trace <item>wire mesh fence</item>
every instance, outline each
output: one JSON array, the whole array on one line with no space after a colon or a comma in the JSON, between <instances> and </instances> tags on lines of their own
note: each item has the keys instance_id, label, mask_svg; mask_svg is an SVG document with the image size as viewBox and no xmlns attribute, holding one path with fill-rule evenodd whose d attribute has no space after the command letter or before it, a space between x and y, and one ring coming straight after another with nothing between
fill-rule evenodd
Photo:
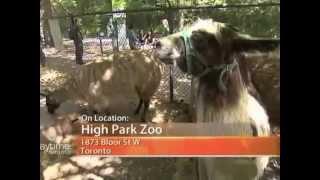
<instances>
[{"instance_id":1,"label":"wire mesh fence","mask_svg":"<svg viewBox=\"0 0 320 180\"><path fill-rule=\"evenodd\" d=\"M170 9L156 9L153 11L135 11L121 12L84 16L77 17L81 31L84 36L83 42L84 48L91 48L100 49L102 55L114 51L130 50L128 34L129 33L128 26L132 26L131 30L136 36L136 48L141 49L151 49L155 40L159 38L178 31L182 28L200 18L204 19L211 18L217 21L229 23L237 27L241 31L255 36L270 37L280 37L280 31L279 27L280 23L280 10L279 6L253 7L242 8L226 8L216 9L206 8ZM190 97L191 77L180 71L179 67L173 66L165 65L162 77L162 82L159 89L164 93L161 97L170 100L183 101L190 104ZM69 17L60 18L60 28L65 39L69 39L68 35ZM90 22L95 16L98 21ZM148 35L152 36L143 40L144 36ZM90 29L87 27L91 23Z\"/></svg>"}]
</instances>

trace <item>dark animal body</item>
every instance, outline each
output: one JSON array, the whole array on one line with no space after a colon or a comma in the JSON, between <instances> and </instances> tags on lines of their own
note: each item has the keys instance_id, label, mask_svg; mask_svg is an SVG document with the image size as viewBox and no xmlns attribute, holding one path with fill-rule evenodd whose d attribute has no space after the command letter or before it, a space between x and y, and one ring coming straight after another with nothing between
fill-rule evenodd
<instances>
[{"instance_id":1,"label":"dark animal body","mask_svg":"<svg viewBox=\"0 0 320 180\"><path fill-rule=\"evenodd\" d=\"M280 124L280 48L275 51L272 51L268 53L251 53L245 56L245 60L250 70L252 83L255 87L259 93L262 101L266 109L269 116L269 120L272 125L279 126Z\"/></svg>"},{"instance_id":2,"label":"dark animal body","mask_svg":"<svg viewBox=\"0 0 320 180\"><path fill-rule=\"evenodd\" d=\"M163 38L156 44L156 56L165 63L169 64L176 63L183 72L193 74L192 99L195 109L196 122L207 123L219 123L228 124L225 133L217 134L214 132L209 132L215 136L270 136L270 126L268 120L268 116L262 104L261 98L252 81L249 67L246 63L247 53L259 51L261 53L273 51L278 47L280 41L269 39L260 39L241 34L229 25L209 20L200 20L193 25L185 30ZM261 176L268 162L268 157L259 157L257 158L199 158L198 165L198 175L200 180L256 180ZM239 124L248 128L240 129Z\"/></svg>"},{"instance_id":3,"label":"dark animal body","mask_svg":"<svg viewBox=\"0 0 320 180\"><path fill-rule=\"evenodd\" d=\"M130 113L132 105L139 104L132 112L138 114L143 104L144 108L141 118L144 120L149 104L151 98L158 88L161 78L160 63L157 59L153 58L150 51L142 51L127 51L118 52L108 56L103 60L94 62L89 64L83 65L70 76L62 87L50 93L47 97L47 103L48 111L52 113L58 108L60 104L68 100L75 101L79 100L87 102L89 107L90 112L102 114L116 114L120 115L124 113Z\"/></svg>"}]
</instances>

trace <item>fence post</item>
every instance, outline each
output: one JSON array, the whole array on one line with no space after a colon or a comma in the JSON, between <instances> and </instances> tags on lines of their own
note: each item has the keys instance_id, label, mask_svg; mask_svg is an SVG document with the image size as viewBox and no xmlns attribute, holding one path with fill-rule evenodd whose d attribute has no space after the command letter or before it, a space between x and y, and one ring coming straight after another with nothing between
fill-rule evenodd
<instances>
[{"instance_id":1,"label":"fence post","mask_svg":"<svg viewBox=\"0 0 320 180\"><path fill-rule=\"evenodd\" d=\"M119 43L118 30L118 21L116 21L116 22L115 25L116 23L115 29L116 27L115 33L116 31L116 50L119 51Z\"/></svg>"},{"instance_id":2,"label":"fence post","mask_svg":"<svg viewBox=\"0 0 320 180\"><path fill-rule=\"evenodd\" d=\"M118 24L117 21L113 16L112 21L112 40L113 52L115 52L119 51L118 44L118 26L117 28Z\"/></svg>"},{"instance_id":3,"label":"fence post","mask_svg":"<svg viewBox=\"0 0 320 180\"><path fill-rule=\"evenodd\" d=\"M173 34L173 13L172 9L169 9L166 11L167 15L168 22L169 28L169 34ZM173 102L174 100L173 85L173 69L172 71L173 66L171 64L170 67L170 102Z\"/></svg>"},{"instance_id":4,"label":"fence post","mask_svg":"<svg viewBox=\"0 0 320 180\"><path fill-rule=\"evenodd\" d=\"M170 102L173 102L174 98L173 91L173 77L172 73L173 69L172 71L172 65L170 65L170 72L169 79L170 77L169 81L170 87L169 86L170 90Z\"/></svg>"},{"instance_id":5,"label":"fence post","mask_svg":"<svg viewBox=\"0 0 320 180\"><path fill-rule=\"evenodd\" d=\"M102 38L99 33L100 48L102 56L103 56L103 49Z\"/></svg>"}]
</instances>

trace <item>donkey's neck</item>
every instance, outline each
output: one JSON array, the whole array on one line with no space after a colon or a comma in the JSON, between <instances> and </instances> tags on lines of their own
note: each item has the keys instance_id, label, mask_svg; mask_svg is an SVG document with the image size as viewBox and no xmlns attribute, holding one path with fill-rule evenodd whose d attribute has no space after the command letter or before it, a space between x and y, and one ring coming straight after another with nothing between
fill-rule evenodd
<instances>
[{"instance_id":1,"label":"donkey's neck","mask_svg":"<svg viewBox=\"0 0 320 180\"><path fill-rule=\"evenodd\" d=\"M213 77L210 82L210 77L199 79L199 85L197 103L197 117L198 121L203 122L215 122L219 121L221 122L244 121L248 116L244 114L249 95L247 90L241 78L241 76L238 66L233 72L229 74L224 78L224 82L227 88L226 92L221 92L218 87L217 83Z\"/></svg>"},{"instance_id":2,"label":"donkey's neck","mask_svg":"<svg viewBox=\"0 0 320 180\"><path fill-rule=\"evenodd\" d=\"M227 72L223 75L222 80L222 82L220 78L221 72L212 72L206 76L204 77L199 79L199 93L203 95L205 99L204 100L207 105L211 105L218 109L223 109L229 106L233 106L233 105L237 104L241 97L241 95L246 89L243 79L242 79L239 67L235 67L231 72ZM225 88L227 89L221 89L221 82Z\"/></svg>"}]
</instances>

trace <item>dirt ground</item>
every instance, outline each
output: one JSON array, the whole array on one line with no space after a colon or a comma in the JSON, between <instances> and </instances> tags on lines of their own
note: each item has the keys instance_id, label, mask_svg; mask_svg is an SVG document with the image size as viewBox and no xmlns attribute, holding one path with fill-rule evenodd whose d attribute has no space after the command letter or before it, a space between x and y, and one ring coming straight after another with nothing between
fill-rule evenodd
<instances>
[{"instance_id":1,"label":"dirt ground","mask_svg":"<svg viewBox=\"0 0 320 180\"><path fill-rule=\"evenodd\" d=\"M121 179L130 176L135 176L144 179L150 174L161 173L160 179L167 177L171 177L175 170L174 163L174 158L153 158L149 159L141 158L126 158L100 157L92 158L93 157L66 155L51 155L48 153L41 152L41 165L43 173L41 174L45 180L56 179ZM65 81L65 77L72 71L78 67L74 61L73 50L68 42L65 49L60 51L53 49L45 49L46 59L46 67L40 67L40 91L54 90L58 87ZM171 121L176 122L190 120L188 109L188 104L175 102L169 103L169 92L163 79L159 89L152 99L150 105L150 109L147 115L146 121L158 123ZM68 143L72 141L72 136L63 138L56 128L59 124L59 118L66 120L70 120L78 114L70 113L72 111L76 111L79 109L67 107L68 116L64 116L59 113L55 115L48 114L46 110L44 97L40 95L41 131L42 143ZM100 49L94 48L90 48L86 47L84 55L84 61L87 62L101 57ZM165 166L167 175L162 171L158 171L158 165ZM148 173L145 170L155 165L157 171L150 169ZM139 164L140 166L133 166L130 164ZM128 172L128 168L135 169ZM103 53L109 53L108 51Z\"/></svg>"},{"instance_id":2,"label":"dirt ground","mask_svg":"<svg viewBox=\"0 0 320 180\"><path fill-rule=\"evenodd\" d=\"M79 180L89 179L98 180L120 179L133 180L161 180L172 179L177 170L175 163L178 158L128 158L106 157L98 157L76 156L71 154L67 155L51 155L41 151L41 170L43 179L48 180L62 179ZM44 51L47 57L46 62L46 67L40 67L40 91L52 90L58 87L64 80L66 75L79 66L74 63L74 53L70 42L66 42L66 49L59 51L52 49L45 49ZM169 102L169 92L163 79L159 89L152 99L150 105L150 109L147 115L147 121L152 122L159 123L171 121L176 122L182 122L191 121L188 104L181 102ZM45 105L45 98L40 95L40 107L41 119L40 134L42 143L67 143L72 140L72 136L63 137L58 131L56 127L59 118L57 114L53 116L47 113ZM262 179L265 180L276 180L280 179L280 162L279 158L273 158L270 162ZM101 57L100 49L96 47L94 48L85 47L84 61L88 62L94 59ZM185 163L184 168L190 168L190 158L181 158ZM69 120L73 118L76 114L69 113L67 118L65 115L63 118ZM72 109L69 111L76 111L76 109ZM109 53L107 50L103 53Z\"/></svg>"}]
</instances>

